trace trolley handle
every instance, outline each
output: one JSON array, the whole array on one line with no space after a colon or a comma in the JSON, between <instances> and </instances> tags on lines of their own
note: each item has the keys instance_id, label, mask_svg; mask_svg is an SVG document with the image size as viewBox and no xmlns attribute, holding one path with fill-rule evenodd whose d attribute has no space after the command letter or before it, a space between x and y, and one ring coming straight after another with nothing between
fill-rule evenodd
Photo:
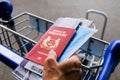
<instances>
[{"instance_id":1,"label":"trolley handle","mask_svg":"<svg viewBox=\"0 0 120 80\"><path fill-rule=\"evenodd\" d=\"M103 29L102 30L101 37L99 37L103 40L106 27L107 21L107 14L103 12L98 10L91 9L87 11L86 15L86 19L88 19L90 13L92 13L100 15L104 17Z\"/></svg>"},{"instance_id":2,"label":"trolley handle","mask_svg":"<svg viewBox=\"0 0 120 80\"><path fill-rule=\"evenodd\" d=\"M0 17L3 20L3 22L5 21L8 21L12 19L12 15L11 15L13 10L13 6L12 3L9 0L2 0L0 1ZM14 21L13 20L8 23L9 26L6 27L10 27L10 28L14 26ZM2 24L5 24L6 25L6 22ZM11 27L10 26L11 26Z\"/></svg>"}]
</instances>

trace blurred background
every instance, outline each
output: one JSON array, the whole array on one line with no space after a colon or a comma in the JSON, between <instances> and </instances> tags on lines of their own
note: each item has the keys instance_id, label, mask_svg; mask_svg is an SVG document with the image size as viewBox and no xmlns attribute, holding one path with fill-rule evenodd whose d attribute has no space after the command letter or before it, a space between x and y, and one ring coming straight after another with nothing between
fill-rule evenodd
<instances>
[{"instance_id":1,"label":"blurred background","mask_svg":"<svg viewBox=\"0 0 120 80\"><path fill-rule=\"evenodd\" d=\"M13 8L13 11L12 16L15 16L23 12L29 12L47 19L54 21L60 17L68 17L81 18L85 18L85 13L86 15L87 10L92 9L94 9L102 11L106 13L108 19L104 36L104 40L110 42L117 39L120 39L120 30L119 26L120 20L120 4L119 6L120 0L87 0L9 0L12 2L14 10ZM10 69L4 65L4 64L0 62L0 80L17 80L12 77L11 69ZM96 25L98 30L99 30L95 35L95 37L100 38L101 32L103 27L104 19L103 17L95 15L96 16L92 16L92 14L90 18L94 21ZM111 74L110 80L120 80L120 74L119 76L120 69L120 65L118 65L116 69L112 75Z\"/></svg>"}]
</instances>

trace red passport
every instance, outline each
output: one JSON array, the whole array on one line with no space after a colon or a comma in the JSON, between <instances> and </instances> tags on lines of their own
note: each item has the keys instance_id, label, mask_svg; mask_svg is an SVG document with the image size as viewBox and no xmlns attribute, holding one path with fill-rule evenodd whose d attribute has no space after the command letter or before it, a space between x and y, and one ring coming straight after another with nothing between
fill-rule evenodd
<instances>
[{"instance_id":1,"label":"red passport","mask_svg":"<svg viewBox=\"0 0 120 80\"><path fill-rule=\"evenodd\" d=\"M74 34L75 33L75 29L71 28L67 28L58 26L51 26L45 34L40 38L38 42L31 50L28 54L26 54L25 58L29 59L30 60L39 64L43 65L45 60L48 55L49 52L52 48L57 54L58 59L62 53L67 45Z\"/></svg>"}]
</instances>

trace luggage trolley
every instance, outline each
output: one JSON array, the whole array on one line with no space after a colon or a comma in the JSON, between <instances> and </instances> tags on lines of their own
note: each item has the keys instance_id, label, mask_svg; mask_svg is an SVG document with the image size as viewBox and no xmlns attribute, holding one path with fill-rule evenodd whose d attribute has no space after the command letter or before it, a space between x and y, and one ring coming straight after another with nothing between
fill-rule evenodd
<instances>
[{"instance_id":1,"label":"luggage trolley","mask_svg":"<svg viewBox=\"0 0 120 80\"><path fill-rule=\"evenodd\" d=\"M24 55L30 51L33 46L37 43L37 41L47 30L54 22L41 17L35 15L27 12L25 12L7 20L1 19L0 22L0 49L4 49L1 51L0 52L0 60L8 66L13 69L15 69L20 63L24 58ZM120 50L117 48L120 48L120 40L114 41L110 44L106 41L102 40L104 35L107 19L107 18L106 14L100 11L94 10L88 10L88 11L86 14L86 19L88 19L89 12L90 13L96 13L104 16L105 20L105 21L102 34L101 37L101 39L95 38L97 37L92 37L81 47L79 49L77 53L80 58L82 62L83 72L82 77L83 75L82 80L107 80L112 72L114 71L114 69L119 62L120 52ZM113 63L111 67L109 67L109 69L108 73L105 74L105 71L107 71L106 67L110 66L110 63ZM112 53L118 53L117 56L118 54L117 60L116 60L114 55L116 55ZM6 52L3 51L5 50ZM107 52L106 50L107 48ZM10 24L11 23L13 24ZM96 47L97 46L99 47Z\"/></svg>"}]
</instances>

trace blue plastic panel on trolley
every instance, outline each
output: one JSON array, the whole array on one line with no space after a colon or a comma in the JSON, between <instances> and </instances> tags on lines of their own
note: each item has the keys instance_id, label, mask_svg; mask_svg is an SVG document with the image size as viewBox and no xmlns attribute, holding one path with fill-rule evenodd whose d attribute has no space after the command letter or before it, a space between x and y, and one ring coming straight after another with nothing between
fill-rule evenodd
<instances>
[{"instance_id":1,"label":"blue plastic panel on trolley","mask_svg":"<svg viewBox=\"0 0 120 80\"><path fill-rule=\"evenodd\" d=\"M89 53L98 57L101 57L103 53L105 45L106 45L104 42L91 38L80 48L83 50Z\"/></svg>"},{"instance_id":2,"label":"blue plastic panel on trolley","mask_svg":"<svg viewBox=\"0 0 120 80\"><path fill-rule=\"evenodd\" d=\"M4 46L0 44L0 60L8 66L12 68L13 69L15 69L20 63L23 59L24 58L20 56L13 51Z\"/></svg>"},{"instance_id":3,"label":"blue plastic panel on trolley","mask_svg":"<svg viewBox=\"0 0 120 80\"><path fill-rule=\"evenodd\" d=\"M23 46L24 45L26 46L24 47L27 53L28 52L33 48L33 45L29 43L30 42L24 39L22 39Z\"/></svg>"},{"instance_id":4,"label":"blue plastic panel on trolley","mask_svg":"<svg viewBox=\"0 0 120 80\"><path fill-rule=\"evenodd\" d=\"M42 19L37 18L33 16L30 16L30 24L32 28L38 30L38 31L43 33L47 31L47 30L53 23L46 21Z\"/></svg>"}]
</instances>

